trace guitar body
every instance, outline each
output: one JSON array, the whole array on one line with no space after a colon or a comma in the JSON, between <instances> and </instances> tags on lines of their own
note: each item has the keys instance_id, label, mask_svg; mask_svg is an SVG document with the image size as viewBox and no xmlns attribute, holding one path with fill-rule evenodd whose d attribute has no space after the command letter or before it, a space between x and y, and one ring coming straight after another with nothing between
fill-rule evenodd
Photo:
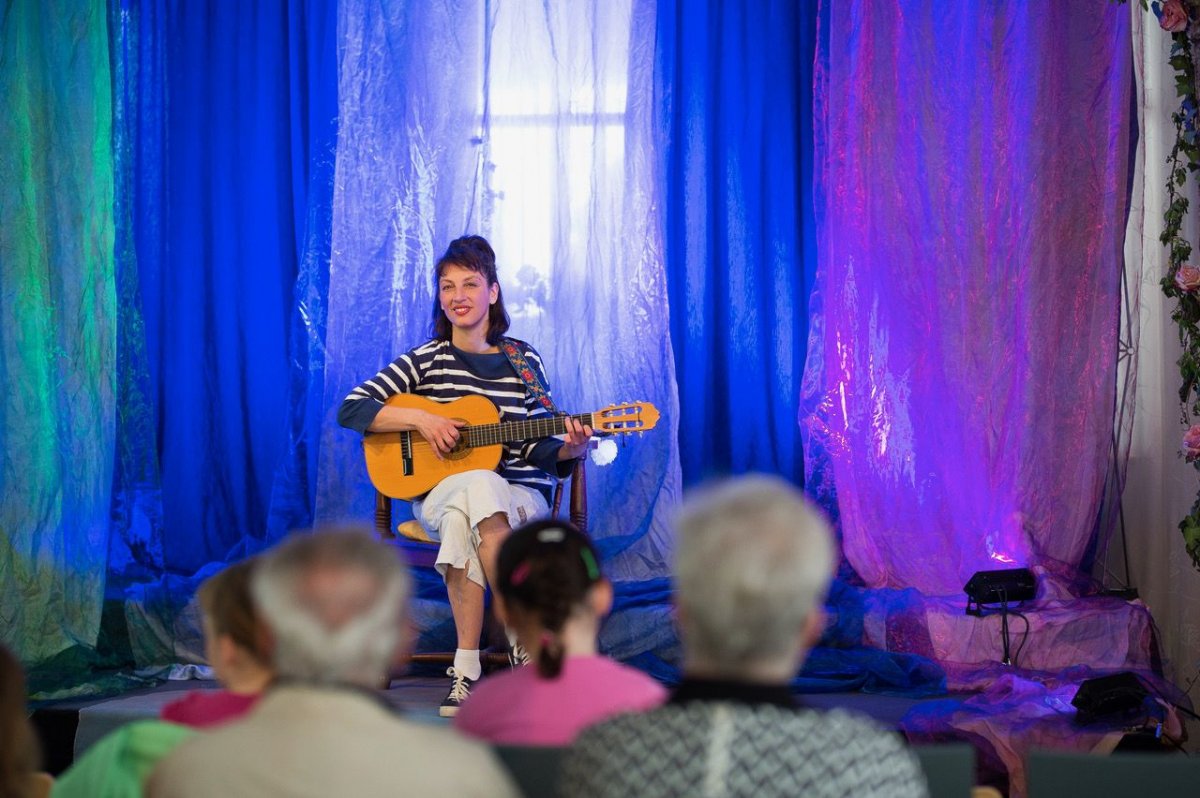
<instances>
[{"instance_id":1,"label":"guitar body","mask_svg":"<svg viewBox=\"0 0 1200 798\"><path fill-rule=\"evenodd\" d=\"M429 443L415 431L372 433L366 436L363 443L368 474L375 487L384 495L399 499L412 500L426 493L448 476L470 470L493 470L498 466L503 450L503 444L467 447L461 437L457 447L443 459L438 458ZM469 395L447 403L437 402L415 394L399 393L385 401L386 406L420 409L443 417L465 421L470 426L490 425L499 423L499 411L488 398L477 395Z\"/></svg>"},{"instance_id":2,"label":"guitar body","mask_svg":"<svg viewBox=\"0 0 1200 798\"><path fill-rule=\"evenodd\" d=\"M574 419L601 436L642 432L654 428L660 416L653 404L641 402L612 405L595 412L570 416L550 415L500 423L498 410L490 400L480 395L470 395L448 402L436 402L418 395L402 393L388 398L386 406L424 410L436 415L465 422L455 449L440 460L430 445L417 431L367 434L363 442L369 478L380 493L393 498L412 500L425 494L446 477L469 470L496 470L503 453L504 443L545 438L564 434L566 418Z\"/></svg>"}]
</instances>

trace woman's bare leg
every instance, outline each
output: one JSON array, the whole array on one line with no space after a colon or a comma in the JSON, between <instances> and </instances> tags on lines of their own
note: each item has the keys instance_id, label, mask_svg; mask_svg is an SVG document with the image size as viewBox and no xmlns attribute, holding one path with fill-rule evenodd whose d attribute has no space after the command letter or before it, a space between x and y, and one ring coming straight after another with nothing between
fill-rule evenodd
<instances>
[{"instance_id":1,"label":"woman's bare leg","mask_svg":"<svg viewBox=\"0 0 1200 798\"><path fill-rule=\"evenodd\" d=\"M448 567L445 574L445 581L457 634L457 648L464 650L475 650L479 648L484 616L484 588L468 578L466 568Z\"/></svg>"}]
</instances>

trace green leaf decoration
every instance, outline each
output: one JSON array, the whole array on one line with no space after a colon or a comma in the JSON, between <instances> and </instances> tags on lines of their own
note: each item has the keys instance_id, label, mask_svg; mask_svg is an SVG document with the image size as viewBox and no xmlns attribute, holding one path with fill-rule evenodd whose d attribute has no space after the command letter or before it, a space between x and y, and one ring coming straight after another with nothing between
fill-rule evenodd
<instances>
[{"instance_id":1,"label":"green leaf decoration","mask_svg":"<svg viewBox=\"0 0 1200 798\"><path fill-rule=\"evenodd\" d=\"M1193 513L1184 518L1179 524L1179 528L1183 536L1187 553L1191 557L1194 567L1200 570L1200 517Z\"/></svg>"},{"instance_id":2,"label":"green leaf decoration","mask_svg":"<svg viewBox=\"0 0 1200 798\"><path fill-rule=\"evenodd\" d=\"M1176 94L1181 98L1179 110L1171 115L1176 134L1173 147L1167 158L1166 200L1163 220L1164 227L1159 239L1168 252L1168 272L1159 282L1165 297L1175 302L1170 316L1178 328L1183 353L1177 363L1180 377L1179 398L1185 423L1200 423L1200 302L1194 294L1180 289L1174 280L1180 268L1187 265L1194 249L1182 232L1189 206L1188 198L1182 193L1190 177L1200 170L1200 132L1197 128L1200 105L1196 92L1196 54L1185 30L1171 35L1169 63L1175 73ZM1200 495L1190 511L1179 524L1187 552L1196 568L1200 571ZM1188 3L1189 13L1198 13L1200 3ZM1200 460L1187 464L1200 472ZM1141 8L1149 11L1148 0L1140 0ZM1122 5L1128 0L1111 0Z\"/></svg>"}]
</instances>

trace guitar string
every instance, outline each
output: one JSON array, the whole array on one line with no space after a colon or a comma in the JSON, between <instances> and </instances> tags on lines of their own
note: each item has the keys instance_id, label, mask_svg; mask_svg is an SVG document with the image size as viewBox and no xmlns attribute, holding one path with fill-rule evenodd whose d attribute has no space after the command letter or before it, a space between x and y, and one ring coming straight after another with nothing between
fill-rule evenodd
<instances>
[{"instance_id":1,"label":"guitar string","mask_svg":"<svg viewBox=\"0 0 1200 798\"><path fill-rule=\"evenodd\" d=\"M502 444L507 440L511 441L545 437L565 432L564 415L465 427L467 446L475 447ZM592 426L594 414L589 413L569 416L581 423Z\"/></svg>"},{"instance_id":2,"label":"guitar string","mask_svg":"<svg viewBox=\"0 0 1200 798\"><path fill-rule=\"evenodd\" d=\"M554 416L463 427L466 446L470 448L502 444L508 442L553 436L565 432L564 420L569 416ZM640 411L616 416L614 420L607 422L606 432L633 432L641 429ZM569 417L595 429L594 417L596 413L589 413L570 415ZM418 435L411 441L411 445L429 445L425 439Z\"/></svg>"}]
</instances>

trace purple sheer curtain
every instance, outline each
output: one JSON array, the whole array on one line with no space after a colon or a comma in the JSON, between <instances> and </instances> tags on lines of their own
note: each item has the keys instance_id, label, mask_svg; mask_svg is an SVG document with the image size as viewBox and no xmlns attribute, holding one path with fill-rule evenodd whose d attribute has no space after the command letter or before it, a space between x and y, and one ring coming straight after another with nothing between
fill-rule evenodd
<instances>
[{"instance_id":1,"label":"purple sheer curtain","mask_svg":"<svg viewBox=\"0 0 1200 798\"><path fill-rule=\"evenodd\" d=\"M915 587L930 595L956 595L974 571L1018 564L1070 574L1091 543L1111 446L1123 223L1126 210L1131 79L1127 9L1096 2L949 4L858 2L832 2L818 49L815 137L819 264L801 412L809 490L827 507L836 507L847 560L870 587Z\"/></svg>"}]
</instances>

